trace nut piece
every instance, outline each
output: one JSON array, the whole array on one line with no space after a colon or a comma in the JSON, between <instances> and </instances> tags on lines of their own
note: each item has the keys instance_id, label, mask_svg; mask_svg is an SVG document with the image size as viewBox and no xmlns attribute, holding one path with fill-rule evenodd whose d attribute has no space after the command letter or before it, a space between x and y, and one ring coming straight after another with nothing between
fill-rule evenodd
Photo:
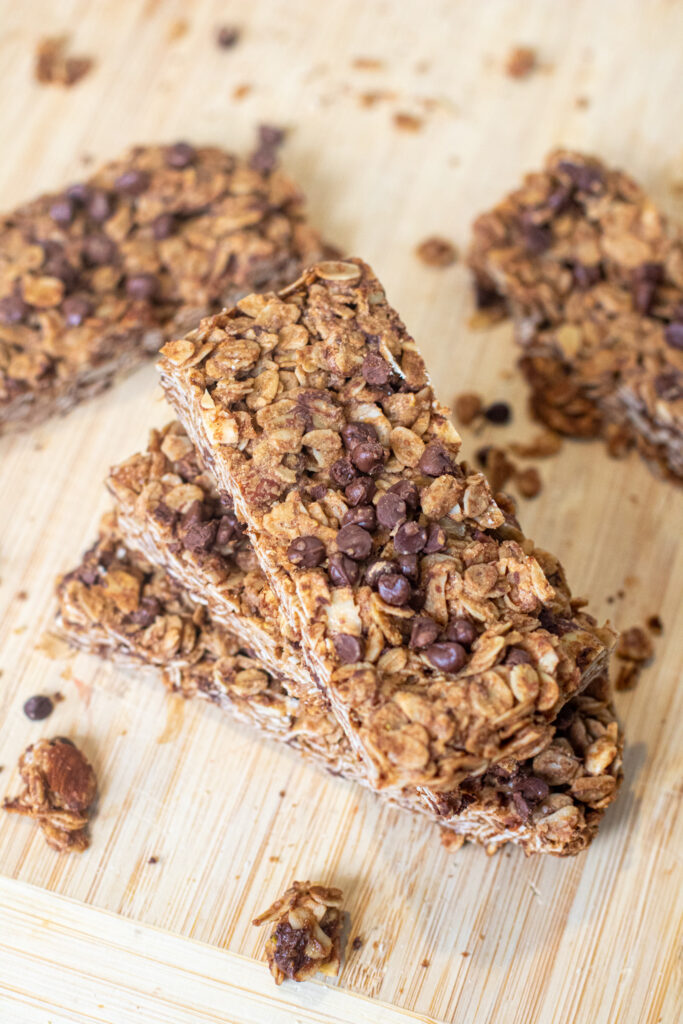
<instances>
[{"instance_id":1,"label":"nut piece","mask_svg":"<svg viewBox=\"0 0 683 1024\"><path fill-rule=\"evenodd\" d=\"M329 888L317 883L295 881L289 889L264 912L253 920L253 925L258 926L268 923L274 924L266 944L266 955L270 970L278 986L286 978L298 982L305 981L319 971L327 976L337 976L340 963L340 943L342 916L340 909L342 902L342 891L336 888Z\"/></svg>"},{"instance_id":2,"label":"nut piece","mask_svg":"<svg viewBox=\"0 0 683 1024\"><path fill-rule=\"evenodd\" d=\"M94 800L97 786L95 774L89 762L70 740L59 737L51 740L43 739L28 747L21 756L18 765L25 787L18 797L4 800L4 809L10 812L26 815L37 820L49 845L56 850L82 852L90 845L87 833L88 811Z\"/></svg>"}]
</instances>

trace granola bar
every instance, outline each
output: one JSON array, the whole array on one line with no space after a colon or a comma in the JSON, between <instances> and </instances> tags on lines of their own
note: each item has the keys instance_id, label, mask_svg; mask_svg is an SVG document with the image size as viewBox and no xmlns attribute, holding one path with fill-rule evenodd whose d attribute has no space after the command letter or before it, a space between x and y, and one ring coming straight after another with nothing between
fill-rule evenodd
<instances>
[{"instance_id":1,"label":"granola bar","mask_svg":"<svg viewBox=\"0 0 683 1024\"><path fill-rule=\"evenodd\" d=\"M469 264L474 273L478 305L488 311L508 310L514 318L517 340L525 352L520 365L531 387L531 403L536 416L553 429L578 438L604 436L614 455L634 444L657 471L679 482L683 479L683 235L672 228L636 181L592 157L562 150L549 155L543 171L527 175L522 186L474 223Z\"/></svg>"},{"instance_id":2,"label":"granola bar","mask_svg":"<svg viewBox=\"0 0 683 1024\"><path fill-rule=\"evenodd\" d=\"M340 889L327 887L317 883L295 881L290 888L265 911L252 921L253 926L273 925L266 944L266 956L270 971L279 986L286 978L301 983L319 972L333 977L338 974L340 963L340 945L343 920L341 910L343 895Z\"/></svg>"},{"instance_id":3,"label":"granola bar","mask_svg":"<svg viewBox=\"0 0 683 1024\"><path fill-rule=\"evenodd\" d=\"M128 666L146 665L160 670L168 688L188 698L199 696L214 703L267 736L284 743L333 773L367 786L366 772L335 719L319 700L310 703L293 695L297 686L270 671L223 628L217 625L164 573L147 562L142 556L127 550L117 534L115 517L106 517L101 536L76 569L64 577L58 586L60 631L72 645ZM614 716L607 678L601 677L563 708L550 746L534 758L520 763L508 759L479 776L466 779L457 793L429 794L410 789L386 791L381 796L393 805L432 819L451 837L451 846L472 839L493 852L508 841L521 846L526 853L577 854L592 841L605 808L615 798L621 777L622 739Z\"/></svg>"},{"instance_id":4,"label":"granola bar","mask_svg":"<svg viewBox=\"0 0 683 1024\"><path fill-rule=\"evenodd\" d=\"M87 182L74 184L60 193L45 195L0 217L0 430L28 426L99 392L157 350L161 343L249 291L284 283L325 250L318 236L305 222L301 195L289 180L271 166L257 167L217 148L178 145L138 147L97 171Z\"/></svg>"},{"instance_id":5,"label":"granola bar","mask_svg":"<svg viewBox=\"0 0 683 1024\"><path fill-rule=\"evenodd\" d=\"M565 702L603 672L613 637L555 585L564 578L558 562L525 538L505 501L495 500L483 475L457 460L460 439L433 393L422 358L370 269L359 260L323 262L309 269L296 283L278 294L252 295L162 349L161 376L166 393L221 489L228 491L290 626L295 630L312 679L323 690L376 788L428 785L433 790L450 792L464 779L503 758L526 759L546 748L553 734L551 722Z\"/></svg>"}]
</instances>

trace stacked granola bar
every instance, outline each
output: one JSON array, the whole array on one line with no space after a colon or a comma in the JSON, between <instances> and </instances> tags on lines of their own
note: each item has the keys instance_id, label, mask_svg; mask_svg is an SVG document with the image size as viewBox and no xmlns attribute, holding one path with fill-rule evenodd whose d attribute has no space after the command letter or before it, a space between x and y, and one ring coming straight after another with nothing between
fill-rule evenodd
<instances>
[{"instance_id":1,"label":"stacked granola bar","mask_svg":"<svg viewBox=\"0 0 683 1024\"><path fill-rule=\"evenodd\" d=\"M436 400L423 361L370 268L358 260L319 262L283 292L249 296L162 350L162 382L180 420L153 434L148 449L112 470L108 482L117 510L80 566L59 584L62 631L84 649L161 669L169 685L188 695L200 693L332 770L375 790L385 800L438 821L456 845L469 837L493 849L511 840L529 852L576 853L590 843L604 809L615 798L621 774L621 741L606 673L613 637L572 598L559 562L524 536L507 499L492 494L483 476L458 459L460 439Z\"/></svg>"}]
</instances>

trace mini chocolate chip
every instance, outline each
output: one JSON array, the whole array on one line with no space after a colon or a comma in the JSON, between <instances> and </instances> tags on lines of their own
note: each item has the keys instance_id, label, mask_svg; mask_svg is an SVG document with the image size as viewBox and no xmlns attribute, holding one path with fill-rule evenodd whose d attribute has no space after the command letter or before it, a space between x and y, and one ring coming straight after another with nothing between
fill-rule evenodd
<instances>
[{"instance_id":1,"label":"mini chocolate chip","mask_svg":"<svg viewBox=\"0 0 683 1024\"><path fill-rule=\"evenodd\" d=\"M152 231L154 239L159 241L169 238L174 234L176 227L175 217L169 213L162 213L156 217L152 224Z\"/></svg>"},{"instance_id":2,"label":"mini chocolate chip","mask_svg":"<svg viewBox=\"0 0 683 1024\"><path fill-rule=\"evenodd\" d=\"M413 620L409 645L413 649L420 649L432 645L436 639L440 631L437 623L429 617L418 617Z\"/></svg>"},{"instance_id":3,"label":"mini chocolate chip","mask_svg":"<svg viewBox=\"0 0 683 1024\"><path fill-rule=\"evenodd\" d=\"M381 576L387 574L396 574L400 572L400 567L396 561L378 558L371 562L365 570L364 578L366 583L375 590Z\"/></svg>"},{"instance_id":4,"label":"mini chocolate chip","mask_svg":"<svg viewBox=\"0 0 683 1024\"><path fill-rule=\"evenodd\" d=\"M53 701L50 697L43 695L37 695L30 698L24 703L23 708L24 713L31 721L41 721L48 717L54 709L54 705Z\"/></svg>"},{"instance_id":5,"label":"mini chocolate chip","mask_svg":"<svg viewBox=\"0 0 683 1024\"><path fill-rule=\"evenodd\" d=\"M474 285L475 291L475 302L477 310L491 309L502 305L504 301L502 295L492 285L485 283L480 280L476 280Z\"/></svg>"},{"instance_id":6,"label":"mini chocolate chip","mask_svg":"<svg viewBox=\"0 0 683 1024\"><path fill-rule=\"evenodd\" d=\"M398 530L394 538L394 547L397 553L402 554L415 554L423 550L427 539L427 532L425 528L420 526L414 522L409 522L402 525Z\"/></svg>"},{"instance_id":7,"label":"mini chocolate chip","mask_svg":"<svg viewBox=\"0 0 683 1024\"><path fill-rule=\"evenodd\" d=\"M355 663L362 660L364 652L364 646L362 640L355 636L348 634L339 634L333 637L333 642L337 656L342 663L346 664Z\"/></svg>"},{"instance_id":8,"label":"mini chocolate chip","mask_svg":"<svg viewBox=\"0 0 683 1024\"><path fill-rule=\"evenodd\" d=\"M155 275L147 273L142 274L137 274L127 278L126 283L126 292L129 297L137 301L150 301L154 299L158 293L159 289L159 280Z\"/></svg>"},{"instance_id":9,"label":"mini chocolate chip","mask_svg":"<svg viewBox=\"0 0 683 1024\"><path fill-rule=\"evenodd\" d=\"M585 290L600 281L602 277L602 269L600 264L592 265L588 265L577 262L572 265L572 273L573 279L578 288Z\"/></svg>"},{"instance_id":10,"label":"mini chocolate chip","mask_svg":"<svg viewBox=\"0 0 683 1024\"><path fill-rule=\"evenodd\" d=\"M401 480L389 488L387 493L397 495L405 501L408 510L414 512L419 507L420 501L419 492L417 486L412 482L405 480Z\"/></svg>"},{"instance_id":11,"label":"mini chocolate chip","mask_svg":"<svg viewBox=\"0 0 683 1024\"><path fill-rule=\"evenodd\" d=\"M664 333L666 343L671 347L677 349L683 349L683 322L678 322L674 321L666 326Z\"/></svg>"},{"instance_id":12,"label":"mini chocolate chip","mask_svg":"<svg viewBox=\"0 0 683 1024\"><path fill-rule=\"evenodd\" d=\"M169 166L178 169L183 169L192 164L196 157L196 151L194 147L187 143L183 142L178 142L168 149L166 155L166 161Z\"/></svg>"},{"instance_id":13,"label":"mini chocolate chip","mask_svg":"<svg viewBox=\"0 0 683 1024\"><path fill-rule=\"evenodd\" d=\"M455 642L439 642L427 647L425 653L427 658L433 666L442 671L449 672L456 672L462 668L467 660L467 655L463 646Z\"/></svg>"},{"instance_id":14,"label":"mini chocolate chip","mask_svg":"<svg viewBox=\"0 0 683 1024\"><path fill-rule=\"evenodd\" d=\"M370 553L372 549L372 537L368 532L358 525L352 524L341 528L336 537L337 549L358 561L366 558Z\"/></svg>"},{"instance_id":15,"label":"mini chocolate chip","mask_svg":"<svg viewBox=\"0 0 683 1024\"><path fill-rule=\"evenodd\" d=\"M522 237L526 250L533 255L537 255L547 250L552 245L553 237L552 230L548 227L532 223L525 223L521 228Z\"/></svg>"},{"instance_id":16,"label":"mini chocolate chip","mask_svg":"<svg viewBox=\"0 0 683 1024\"><path fill-rule=\"evenodd\" d=\"M395 493L385 493L378 500L376 507L377 518L380 524L388 529L392 529L396 526L405 522L407 518L407 506L405 500Z\"/></svg>"},{"instance_id":17,"label":"mini chocolate chip","mask_svg":"<svg viewBox=\"0 0 683 1024\"><path fill-rule=\"evenodd\" d=\"M583 191L595 191L595 186L602 185L603 181L603 175L601 170L597 168L584 165L574 164L569 161L563 161L558 164L558 169L567 175L575 186Z\"/></svg>"},{"instance_id":18,"label":"mini chocolate chip","mask_svg":"<svg viewBox=\"0 0 683 1024\"><path fill-rule=\"evenodd\" d=\"M75 207L73 202L66 196L55 201L50 208L50 216L55 222L61 225L69 225L73 219L75 212Z\"/></svg>"},{"instance_id":19,"label":"mini chocolate chip","mask_svg":"<svg viewBox=\"0 0 683 1024\"><path fill-rule=\"evenodd\" d=\"M157 598L146 596L142 598L139 606L130 616L130 620L137 625L146 628L154 622L161 611L161 605Z\"/></svg>"},{"instance_id":20,"label":"mini chocolate chip","mask_svg":"<svg viewBox=\"0 0 683 1024\"><path fill-rule=\"evenodd\" d=\"M114 200L109 194L102 190L97 190L91 193L88 202L87 211L90 218L98 222L104 222L114 213Z\"/></svg>"},{"instance_id":21,"label":"mini chocolate chip","mask_svg":"<svg viewBox=\"0 0 683 1024\"><path fill-rule=\"evenodd\" d=\"M341 435L344 443L347 449L351 450L362 442L369 441L378 441L378 436L376 430L371 424L365 423L349 423L342 428Z\"/></svg>"},{"instance_id":22,"label":"mini chocolate chip","mask_svg":"<svg viewBox=\"0 0 683 1024\"><path fill-rule=\"evenodd\" d=\"M346 487L357 475L356 469L348 458L340 458L333 463L330 468L330 476L335 484L340 487Z\"/></svg>"},{"instance_id":23,"label":"mini chocolate chip","mask_svg":"<svg viewBox=\"0 0 683 1024\"><path fill-rule=\"evenodd\" d=\"M409 579L412 583L417 583L419 578L419 573L418 556L415 554L403 554L398 557L398 562L401 573Z\"/></svg>"},{"instance_id":24,"label":"mini chocolate chip","mask_svg":"<svg viewBox=\"0 0 683 1024\"><path fill-rule=\"evenodd\" d=\"M370 477L365 476L353 481L345 487L344 493L350 505L355 506L359 504L366 504L370 502L376 491L376 486L374 482Z\"/></svg>"},{"instance_id":25,"label":"mini chocolate chip","mask_svg":"<svg viewBox=\"0 0 683 1024\"><path fill-rule=\"evenodd\" d=\"M349 509L344 515L341 521L343 527L352 524L356 524L369 531L373 531L377 525L376 520L375 508L371 505L359 505L359 506Z\"/></svg>"},{"instance_id":26,"label":"mini chocolate chip","mask_svg":"<svg viewBox=\"0 0 683 1024\"><path fill-rule=\"evenodd\" d=\"M219 29L216 37L216 41L221 48L231 48L238 42L240 34L239 29L233 26L224 26Z\"/></svg>"},{"instance_id":27,"label":"mini chocolate chip","mask_svg":"<svg viewBox=\"0 0 683 1024\"><path fill-rule=\"evenodd\" d=\"M25 303L19 295L8 295L0 301L0 323L7 325L19 323L30 313L31 307Z\"/></svg>"},{"instance_id":28,"label":"mini chocolate chip","mask_svg":"<svg viewBox=\"0 0 683 1024\"><path fill-rule=\"evenodd\" d=\"M518 647L508 647L504 663L508 666L513 666L521 664L528 664L532 662L532 657L525 649Z\"/></svg>"},{"instance_id":29,"label":"mini chocolate chip","mask_svg":"<svg viewBox=\"0 0 683 1024\"><path fill-rule=\"evenodd\" d=\"M549 796L549 786L544 780L535 776L524 776L513 783L513 791L520 793L526 802L533 805L540 803Z\"/></svg>"},{"instance_id":30,"label":"mini chocolate chip","mask_svg":"<svg viewBox=\"0 0 683 1024\"><path fill-rule=\"evenodd\" d=\"M377 585L378 593L385 602L393 606L404 606L410 599L412 592L410 584L406 578L402 575L396 574L384 574L380 576Z\"/></svg>"},{"instance_id":31,"label":"mini chocolate chip","mask_svg":"<svg viewBox=\"0 0 683 1024\"><path fill-rule=\"evenodd\" d=\"M419 461L418 465L421 472L429 476L437 477L443 474L453 472L453 465L449 454L441 442L435 441L431 441L426 447Z\"/></svg>"},{"instance_id":32,"label":"mini chocolate chip","mask_svg":"<svg viewBox=\"0 0 683 1024\"><path fill-rule=\"evenodd\" d=\"M465 647L470 647L478 635L476 629L472 622L465 618L460 617L450 620L443 634L444 640L456 642Z\"/></svg>"},{"instance_id":33,"label":"mini chocolate chip","mask_svg":"<svg viewBox=\"0 0 683 1024\"><path fill-rule=\"evenodd\" d=\"M215 543L217 547L223 547L242 534L242 531L236 517L231 512L221 516L216 535Z\"/></svg>"},{"instance_id":34,"label":"mini chocolate chip","mask_svg":"<svg viewBox=\"0 0 683 1024\"><path fill-rule=\"evenodd\" d=\"M79 205L86 205L92 197L93 191L90 185L83 183L77 183L67 188L66 193L67 197Z\"/></svg>"},{"instance_id":35,"label":"mini chocolate chip","mask_svg":"<svg viewBox=\"0 0 683 1024\"><path fill-rule=\"evenodd\" d=\"M145 191L149 186L150 182L150 175L145 171L132 168L119 176L115 182L115 187L119 191L129 195L139 195Z\"/></svg>"},{"instance_id":36,"label":"mini chocolate chip","mask_svg":"<svg viewBox=\"0 0 683 1024\"><path fill-rule=\"evenodd\" d=\"M290 543L287 553L289 559L293 564L302 568L312 568L318 566L324 561L326 555L324 543L317 537L313 535L305 535L295 539Z\"/></svg>"},{"instance_id":37,"label":"mini chocolate chip","mask_svg":"<svg viewBox=\"0 0 683 1024\"><path fill-rule=\"evenodd\" d=\"M435 553L443 550L446 546L446 535L444 529L436 523L431 523L428 528L427 540L423 551L427 554Z\"/></svg>"},{"instance_id":38,"label":"mini chocolate chip","mask_svg":"<svg viewBox=\"0 0 683 1024\"><path fill-rule=\"evenodd\" d=\"M363 473L370 474L379 470L383 464L385 459L385 450L379 442L371 441L367 441L356 445L351 452L351 458L355 466Z\"/></svg>"},{"instance_id":39,"label":"mini chocolate chip","mask_svg":"<svg viewBox=\"0 0 683 1024\"><path fill-rule=\"evenodd\" d=\"M61 306L62 312L66 321L69 326L79 326L92 312L92 305L90 301L83 296L75 295L71 295L64 299Z\"/></svg>"},{"instance_id":40,"label":"mini chocolate chip","mask_svg":"<svg viewBox=\"0 0 683 1024\"><path fill-rule=\"evenodd\" d=\"M415 591L412 596L410 601L410 605L416 612L420 612L423 609L426 599L424 592L420 591Z\"/></svg>"},{"instance_id":41,"label":"mini chocolate chip","mask_svg":"<svg viewBox=\"0 0 683 1024\"><path fill-rule=\"evenodd\" d=\"M379 354L370 352L365 358L362 365L362 375L369 384L380 386L385 385L390 379L392 372L390 365Z\"/></svg>"},{"instance_id":42,"label":"mini chocolate chip","mask_svg":"<svg viewBox=\"0 0 683 1024\"><path fill-rule=\"evenodd\" d=\"M113 241L103 234L86 236L83 243L84 254L88 263L92 265L103 265L113 262L116 255L117 250Z\"/></svg>"},{"instance_id":43,"label":"mini chocolate chip","mask_svg":"<svg viewBox=\"0 0 683 1024\"><path fill-rule=\"evenodd\" d=\"M354 586L358 579L359 575L359 567L357 563L347 556L341 553L337 552L330 557L328 570L330 578L333 584L337 586Z\"/></svg>"},{"instance_id":44,"label":"mini chocolate chip","mask_svg":"<svg viewBox=\"0 0 683 1024\"><path fill-rule=\"evenodd\" d=\"M43 265L42 269L42 273L46 275L55 277L62 281L67 289L74 288L78 280L78 274L76 270L69 262L61 251L55 251L50 254Z\"/></svg>"},{"instance_id":45,"label":"mini chocolate chip","mask_svg":"<svg viewBox=\"0 0 683 1024\"><path fill-rule=\"evenodd\" d=\"M504 425L510 422L512 414L510 406L503 401L493 403L484 409L483 415L491 423L497 425Z\"/></svg>"},{"instance_id":46,"label":"mini chocolate chip","mask_svg":"<svg viewBox=\"0 0 683 1024\"><path fill-rule=\"evenodd\" d=\"M192 524L181 540L186 549L197 552L203 551L208 552L212 548L216 538L219 523L217 519L212 519L205 522L197 522Z\"/></svg>"},{"instance_id":47,"label":"mini chocolate chip","mask_svg":"<svg viewBox=\"0 0 683 1024\"><path fill-rule=\"evenodd\" d=\"M531 807L526 801L521 793L513 790L512 795L512 801L521 819L525 822L531 817Z\"/></svg>"}]
</instances>

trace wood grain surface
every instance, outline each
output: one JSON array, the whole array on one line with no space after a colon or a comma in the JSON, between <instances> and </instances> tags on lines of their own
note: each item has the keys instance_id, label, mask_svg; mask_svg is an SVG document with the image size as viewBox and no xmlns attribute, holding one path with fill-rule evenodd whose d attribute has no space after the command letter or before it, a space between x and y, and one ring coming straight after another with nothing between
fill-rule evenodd
<instances>
[{"instance_id":1,"label":"wood grain surface","mask_svg":"<svg viewBox=\"0 0 683 1024\"><path fill-rule=\"evenodd\" d=\"M665 623L654 661L635 691L618 695L618 709L628 736L625 788L589 852L574 860L527 859L514 850L489 858L473 846L448 855L432 827L383 806L370 795L322 774L232 724L215 709L167 700L160 686L142 673L122 673L85 656L67 659L41 638L53 619L55 574L74 565L108 503L101 482L109 465L143 446L148 428L169 418L150 365L110 394L28 434L0 440L0 753L2 792L17 789L16 758L27 744L46 734L70 734L98 769L100 792L91 850L81 856L57 856L25 819L0 820L0 1004L3 1022L168 1021L444 1021L461 1023L674 1024L681 1014L681 700L683 575L681 492L653 478L637 457L612 462L600 444L566 444L560 455L541 465L543 493L520 507L527 533L562 557L576 593L589 593L596 613L625 628L657 612ZM463 439L466 451L493 438L531 437L508 324L482 334L468 330L471 302L463 263L441 271L422 266L413 251L424 237L439 232L464 249L472 216L496 200L557 143L586 148L633 171L668 212L683 218L683 92L680 81L683 4L661 0L393 0L254 0L250 3L170 0L0 0L0 183L3 208L68 182L131 143L182 138L246 150L260 121L289 127L283 161L309 195L312 218L332 240L371 262L423 350L444 401L469 388L515 405L514 426ZM360 950L349 950L335 994L317 982L310 997L274 988L261 958L263 938L248 922L294 878L308 877L342 886ZM40 35L67 32L74 52L95 57L93 72L72 89L37 85L32 74L33 50ZM166 988L178 965L206 986L204 1017L170 998ZM502 70L511 45L536 46L541 67L526 80L512 81ZM26 697L59 690L66 697L46 723L30 723L20 711ZM73 980L86 958L91 977L109 979L103 1009L78 997ZM230 992L243 967L245 992L263 997L251 1016L231 1005ZM119 988L107 940L108 929L139 990ZM221 23L241 26L239 45L223 51L213 41ZM160 976L140 952L139 934L156 946L158 933L161 928ZM400 112L420 118L415 132L397 127Z\"/></svg>"}]
</instances>

